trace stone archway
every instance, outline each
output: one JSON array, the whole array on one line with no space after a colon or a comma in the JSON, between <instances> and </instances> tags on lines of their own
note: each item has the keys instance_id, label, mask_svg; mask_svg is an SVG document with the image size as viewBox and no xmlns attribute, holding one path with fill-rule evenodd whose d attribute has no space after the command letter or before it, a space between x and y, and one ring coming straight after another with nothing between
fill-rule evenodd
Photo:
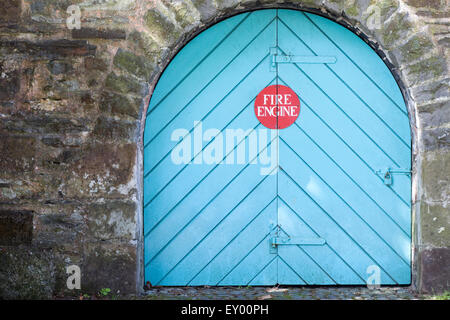
<instances>
[{"instance_id":1,"label":"stone archway","mask_svg":"<svg viewBox=\"0 0 450 320\"><path fill-rule=\"evenodd\" d=\"M434 182L427 176L434 170L428 159L435 156L425 152L433 146L426 146L428 142L435 147L441 145L426 127L430 117L421 117L421 105L431 98L441 100L441 96L429 97L433 87L439 96L443 94L441 79L446 75L446 62L441 49L436 43L427 25L418 20L414 8L400 1L388 0L366 4L362 1L281 1L237 1L223 2L221 6L212 1L197 5L195 1L182 3L176 1L158 2L144 14L144 27L152 33L150 42L156 47L160 46L161 51L156 61L158 71L154 72L150 82L150 88L154 87L162 71L178 50L198 33L220 20L238 13L254 9L269 8L294 8L321 14L334 20L350 29L366 41L382 58L391 70L400 86L408 106L413 140L413 222L413 283L416 287L427 290L427 286L432 286L429 276L423 274L420 270L427 270L428 263L427 259L436 259L436 255L441 256L441 249L434 250L429 247L445 243L445 240L436 242L423 236L435 233L429 223L430 207L436 208L434 199L430 191L435 189ZM446 113L444 103L433 112ZM445 206L443 201L441 209L436 209L438 214ZM424 207L427 213L420 215ZM146 120L142 118L141 129ZM420 125L425 119L425 126ZM444 152L440 157L446 157ZM426 83L423 87L420 83ZM439 166L439 162L434 163Z\"/></svg>"}]
</instances>

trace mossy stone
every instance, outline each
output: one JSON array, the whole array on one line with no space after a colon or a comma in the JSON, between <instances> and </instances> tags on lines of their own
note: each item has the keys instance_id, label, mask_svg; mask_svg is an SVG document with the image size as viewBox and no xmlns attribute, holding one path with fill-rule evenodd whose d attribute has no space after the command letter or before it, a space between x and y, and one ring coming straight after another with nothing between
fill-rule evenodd
<instances>
[{"instance_id":1,"label":"mossy stone","mask_svg":"<svg viewBox=\"0 0 450 320\"><path fill-rule=\"evenodd\" d=\"M115 66L130 73L131 74L144 79L148 80L153 70L153 68L146 58L136 55L130 51L126 51L120 48L117 52L114 58L113 62Z\"/></svg>"},{"instance_id":2,"label":"mossy stone","mask_svg":"<svg viewBox=\"0 0 450 320\"><path fill-rule=\"evenodd\" d=\"M402 54L404 61L409 62L419 59L433 48L433 43L429 38L422 35L423 36L415 36L411 39L403 46L399 49Z\"/></svg>"},{"instance_id":3,"label":"mossy stone","mask_svg":"<svg viewBox=\"0 0 450 320\"><path fill-rule=\"evenodd\" d=\"M160 43L167 43L177 38L179 34L176 28L163 14L158 11L154 9L150 9L144 16L144 20L146 25L150 30L152 34L154 34Z\"/></svg>"},{"instance_id":4,"label":"mossy stone","mask_svg":"<svg viewBox=\"0 0 450 320\"><path fill-rule=\"evenodd\" d=\"M444 74L447 70L447 64L445 60L440 57L433 56L427 59L423 60L408 67L408 76L414 79L410 82L416 83L432 78L434 78Z\"/></svg>"},{"instance_id":5,"label":"mossy stone","mask_svg":"<svg viewBox=\"0 0 450 320\"><path fill-rule=\"evenodd\" d=\"M140 98L131 98L123 95L105 91L102 95L100 103L100 110L103 112L108 113L119 116L124 115L132 117L137 119L139 116L139 110L141 103Z\"/></svg>"},{"instance_id":6,"label":"mossy stone","mask_svg":"<svg viewBox=\"0 0 450 320\"><path fill-rule=\"evenodd\" d=\"M129 77L119 76L114 73L110 73L107 77L105 83L105 88L115 91L119 93L140 95L142 87L141 83Z\"/></svg>"},{"instance_id":7,"label":"mossy stone","mask_svg":"<svg viewBox=\"0 0 450 320\"><path fill-rule=\"evenodd\" d=\"M413 27L411 23L408 19L408 14L400 14L395 16L387 26L382 32L383 41L387 47L392 47L395 43L397 41L404 35Z\"/></svg>"}]
</instances>

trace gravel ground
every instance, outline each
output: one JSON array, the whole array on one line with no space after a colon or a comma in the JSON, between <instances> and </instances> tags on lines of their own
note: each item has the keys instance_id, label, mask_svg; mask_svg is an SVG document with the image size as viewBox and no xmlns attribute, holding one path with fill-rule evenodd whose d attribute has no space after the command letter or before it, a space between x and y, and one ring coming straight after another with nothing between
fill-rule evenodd
<instances>
[{"instance_id":1,"label":"gravel ground","mask_svg":"<svg viewBox=\"0 0 450 320\"><path fill-rule=\"evenodd\" d=\"M410 300L429 299L429 296L420 295L414 292L408 287L382 287L378 289L370 289L366 287L161 287L148 290L144 296L136 298L154 300L257 300L356 300Z\"/></svg>"}]
</instances>

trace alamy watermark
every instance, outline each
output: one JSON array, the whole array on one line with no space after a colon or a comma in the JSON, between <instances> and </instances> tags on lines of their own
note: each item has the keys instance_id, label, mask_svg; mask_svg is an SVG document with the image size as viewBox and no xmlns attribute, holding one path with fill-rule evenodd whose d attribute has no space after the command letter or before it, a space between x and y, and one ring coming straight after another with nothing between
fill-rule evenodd
<instances>
[{"instance_id":1,"label":"alamy watermark","mask_svg":"<svg viewBox=\"0 0 450 320\"><path fill-rule=\"evenodd\" d=\"M66 24L68 29L71 30L76 29L80 29L81 27L81 10L79 6L77 5L72 5L67 8L67 12L69 16L66 20Z\"/></svg>"},{"instance_id":2,"label":"alamy watermark","mask_svg":"<svg viewBox=\"0 0 450 320\"><path fill-rule=\"evenodd\" d=\"M366 284L369 289L379 289L381 285L381 270L379 266L375 265L371 265L367 267L366 272L369 275L366 281Z\"/></svg>"},{"instance_id":3,"label":"alamy watermark","mask_svg":"<svg viewBox=\"0 0 450 320\"><path fill-rule=\"evenodd\" d=\"M173 163L177 165L194 164L220 165L249 164L253 165L257 164L261 165L260 171L261 175L271 175L277 173L278 163L278 130L263 129L230 129L220 130L213 127L203 131L203 125L202 121L194 121L194 125L192 131L184 128L175 129L171 134L171 140L177 142L171 153L171 159Z\"/></svg>"},{"instance_id":4,"label":"alamy watermark","mask_svg":"<svg viewBox=\"0 0 450 320\"><path fill-rule=\"evenodd\" d=\"M365 11L363 15L363 20L365 17L366 21L366 26L371 30L377 29L381 29L381 11L380 4L378 4L378 6L376 1L370 5ZM347 9L356 8L357 6L356 0L348 0L344 2L344 7Z\"/></svg>"},{"instance_id":5,"label":"alamy watermark","mask_svg":"<svg viewBox=\"0 0 450 320\"><path fill-rule=\"evenodd\" d=\"M71 265L71 266L66 267L66 273L70 275L67 279L66 284L68 289L71 290L77 289L81 289L81 271L79 266L75 265Z\"/></svg>"}]
</instances>

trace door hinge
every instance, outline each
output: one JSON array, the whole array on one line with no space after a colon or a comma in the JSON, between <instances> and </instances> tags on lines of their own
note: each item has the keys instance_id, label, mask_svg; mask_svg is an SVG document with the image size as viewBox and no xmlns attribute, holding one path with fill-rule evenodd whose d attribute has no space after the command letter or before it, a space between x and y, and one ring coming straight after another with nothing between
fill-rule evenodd
<instances>
[{"instance_id":1,"label":"door hinge","mask_svg":"<svg viewBox=\"0 0 450 320\"><path fill-rule=\"evenodd\" d=\"M375 171L376 174L382 178L385 185L390 186L394 183L393 179L393 175L396 174L401 174L409 176L411 176L411 170L399 168L397 169L388 168L384 170L379 170Z\"/></svg>"},{"instance_id":2,"label":"door hinge","mask_svg":"<svg viewBox=\"0 0 450 320\"><path fill-rule=\"evenodd\" d=\"M292 55L278 54L277 48L274 47L270 48L271 64L271 71L276 71L276 63L285 63L308 64L331 64L336 63L337 59L335 56L314 56L296 55Z\"/></svg>"}]
</instances>

